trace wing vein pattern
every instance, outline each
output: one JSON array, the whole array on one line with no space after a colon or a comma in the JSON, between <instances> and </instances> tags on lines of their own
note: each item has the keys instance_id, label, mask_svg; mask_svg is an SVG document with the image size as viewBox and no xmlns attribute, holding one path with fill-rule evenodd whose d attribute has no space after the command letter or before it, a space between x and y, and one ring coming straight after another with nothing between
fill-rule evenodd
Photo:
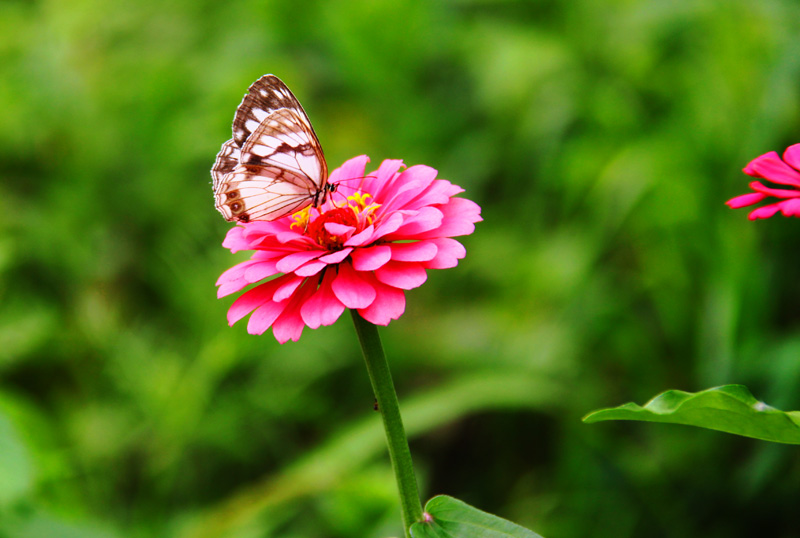
<instances>
[{"instance_id":1,"label":"wing vein pattern","mask_svg":"<svg viewBox=\"0 0 800 538\"><path fill-rule=\"evenodd\" d=\"M327 166L320 143L303 108L285 84L273 75L265 75L250 86L235 114L233 124L233 137L223 144L211 172L216 207L228 221L248 222L255 220L274 220L298 211L311 204L318 206L324 202L329 191Z\"/></svg>"}]
</instances>

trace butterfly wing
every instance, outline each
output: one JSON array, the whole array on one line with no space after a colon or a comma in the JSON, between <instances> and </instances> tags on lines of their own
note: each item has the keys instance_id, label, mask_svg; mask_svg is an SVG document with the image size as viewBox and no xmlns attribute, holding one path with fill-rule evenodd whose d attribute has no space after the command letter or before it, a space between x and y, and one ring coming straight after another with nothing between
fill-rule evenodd
<instances>
[{"instance_id":1,"label":"butterfly wing","mask_svg":"<svg viewBox=\"0 0 800 538\"><path fill-rule=\"evenodd\" d=\"M225 142L217 156L215 163L211 170L211 173L213 181L212 185L215 193L217 192L225 176L235 168L239 163L241 153L239 148L235 143L233 139Z\"/></svg>"},{"instance_id":2,"label":"butterfly wing","mask_svg":"<svg viewBox=\"0 0 800 538\"><path fill-rule=\"evenodd\" d=\"M223 145L212 170L216 207L228 221L274 220L297 211L311 204L319 205L326 197L328 170L319 141L302 107L282 81L272 75L265 75L251 86L237 110L233 125L233 138Z\"/></svg>"}]
</instances>

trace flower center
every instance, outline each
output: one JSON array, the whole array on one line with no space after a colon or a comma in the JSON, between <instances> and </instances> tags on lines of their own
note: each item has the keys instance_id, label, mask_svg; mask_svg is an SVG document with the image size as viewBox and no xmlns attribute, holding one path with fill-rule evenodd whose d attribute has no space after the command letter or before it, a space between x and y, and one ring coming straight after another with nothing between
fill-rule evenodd
<instances>
[{"instance_id":1,"label":"flower center","mask_svg":"<svg viewBox=\"0 0 800 538\"><path fill-rule=\"evenodd\" d=\"M328 223L335 223L353 227L357 227L358 222L356 213L348 206L345 206L332 209L320 214L317 218L308 224L308 228L306 234L321 246L330 250L340 250L346 238L329 232L325 225Z\"/></svg>"},{"instance_id":2,"label":"flower center","mask_svg":"<svg viewBox=\"0 0 800 538\"><path fill-rule=\"evenodd\" d=\"M358 233L374 222L374 212L381 205L372 203L372 195L368 193L357 192L347 198L347 204L340 206L335 206L325 211L321 211L314 219L311 205L291 216L294 220L292 227L301 227L305 229L305 235L309 237L322 247L332 251L341 250L352 233ZM355 232L342 234L332 233L324 226L328 223L335 223L354 228Z\"/></svg>"}]
</instances>

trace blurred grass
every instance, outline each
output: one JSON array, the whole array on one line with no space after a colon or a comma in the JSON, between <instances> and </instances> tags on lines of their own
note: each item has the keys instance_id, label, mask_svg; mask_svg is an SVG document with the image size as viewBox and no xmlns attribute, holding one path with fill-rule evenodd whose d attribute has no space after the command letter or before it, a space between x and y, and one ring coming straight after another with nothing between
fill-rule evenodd
<instances>
[{"instance_id":1,"label":"blurred grass","mask_svg":"<svg viewBox=\"0 0 800 538\"><path fill-rule=\"evenodd\" d=\"M408 312L382 332L407 416L424 495L447 493L552 537L793 536L793 502L800 473L794 449L692 429L624 424L582 425L579 418L591 409L646 399L668 388L694 391L725 383L745 383L759 398L781 409L800 409L798 238L794 219L751 223L722 203L747 189L741 169L754 156L799 142L800 12L792 0L651 2L643 0L384 2L204 2L8 0L0 4L0 469L0 537L192 536L196 529L233 537L386 537L398 534L399 515L385 455L373 431L372 398L352 329L346 319L285 346L224 323L229 300L215 300L214 280L238 259L219 246L228 226L213 209L208 172L246 87L264 72L276 73L294 89L314 123L332 167L357 154L432 165L482 206L485 220L465 242L469 254L455 270L430 273L426 286L408 293ZM490 380L517 380L501 391ZM347 441L362 455L349 461Z\"/></svg>"}]
</instances>

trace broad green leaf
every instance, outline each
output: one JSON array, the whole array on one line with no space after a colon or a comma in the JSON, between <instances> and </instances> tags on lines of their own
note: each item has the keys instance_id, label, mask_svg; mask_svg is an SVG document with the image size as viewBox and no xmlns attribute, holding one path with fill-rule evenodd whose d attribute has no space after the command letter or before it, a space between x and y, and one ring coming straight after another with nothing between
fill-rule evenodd
<instances>
[{"instance_id":1,"label":"broad green leaf","mask_svg":"<svg viewBox=\"0 0 800 538\"><path fill-rule=\"evenodd\" d=\"M634 403L628 403L615 408L602 409L589 414L582 420L587 423L611 420L632 420L680 424L701 427L768 441L792 444L800 444L800 411L783 412L757 400L744 385L726 385L695 393L673 390L667 391L658 395L642 407Z\"/></svg>"},{"instance_id":2,"label":"broad green leaf","mask_svg":"<svg viewBox=\"0 0 800 538\"><path fill-rule=\"evenodd\" d=\"M431 520L412 524L410 531L412 538L542 538L541 536L514 523L477 509L459 500L448 496L441 495L433 498L426 504L425 511Z\"/></svg>"}]
</instances>

